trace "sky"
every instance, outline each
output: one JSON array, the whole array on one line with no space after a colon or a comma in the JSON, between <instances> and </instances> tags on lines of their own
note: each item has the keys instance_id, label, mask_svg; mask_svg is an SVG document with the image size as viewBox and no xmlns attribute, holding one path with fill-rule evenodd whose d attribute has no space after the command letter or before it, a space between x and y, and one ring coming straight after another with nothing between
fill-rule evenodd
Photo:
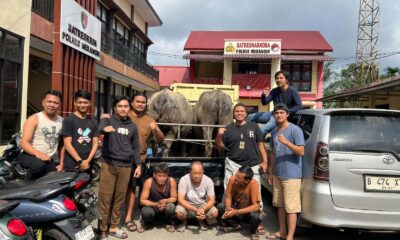
<instances>
[{"instance_id":1,"label":"sky","mask_svg":"<svg viewBox=\"0 0 400 240\"><path fill-rule=\"evenodd\" d=\"M162 27L154 27L149 29L149 37L155 43L148 49L148 62L156 66L160 65L169 66L188 66L188 61L181 58L185 53L183 49L185 42L191 31L198 30L233 30L237 31L244 30L308 30L319 31L333 48L331 55L338 59L333 64L334 69L340 69L355 61L357 39L359 4L360 0L232 0L149 0L163 22ZM380 53L400 52L400 0L380 0L380 24L379 28L380 36ZM400 67L400 53L389 57L380 59L380 67L382 72L386 67ZM351 59L341 59L345 57L354 57Z\"/></svg>"}]
</instances>

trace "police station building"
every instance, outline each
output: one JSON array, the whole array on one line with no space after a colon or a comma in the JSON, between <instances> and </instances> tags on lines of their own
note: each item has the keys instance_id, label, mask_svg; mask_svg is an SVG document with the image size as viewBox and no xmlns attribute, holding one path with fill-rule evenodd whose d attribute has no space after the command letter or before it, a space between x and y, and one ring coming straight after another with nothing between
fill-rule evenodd
<instances>
[{"instance_id":1,"label":"police station building","mask_svg":"<svg viewBox=\"0 0 400 240\"><path fill-rule=\"evenodd\" d=\"M189 60L189 67L176 67L160 66L156 68L160 71L160 84L162 88L174 82L209 84L240 85L239 100L249 106L251 112L268 110L268 106L262 106L260 99L263 88L271 89L275 87L274 74L280 70L290 73L290 85L296 88L299 92L305 108L319 108L323 105L315 100L323 97L323 85L324 61L334 60L325 54L334 50L318 31L191 31L183 49L188 53L183 57Z\"/></svg>"}]
</instances>

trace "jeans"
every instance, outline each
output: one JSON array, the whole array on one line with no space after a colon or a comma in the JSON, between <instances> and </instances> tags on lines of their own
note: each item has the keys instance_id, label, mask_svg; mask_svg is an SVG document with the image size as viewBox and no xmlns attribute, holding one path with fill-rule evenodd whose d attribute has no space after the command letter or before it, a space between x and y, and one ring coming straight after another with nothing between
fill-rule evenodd
<instances>
[{"instance_id":1,"label":"jeans","mask_svg":"<svg viewBox=\"0 0 400 240\"><path fill-rule=\"evenodd\" d=\"M160 212L155 209L151 207L146 206L142 208L141 213L142 219L145 225L150 225L155 219L156 218L168 224L172 224L171 223L175 214L175 205L172 203L168 203L164 211Z\"/></svg>"},{"instance_id":2,"label":"jeans","mask_svg":"<svg viewBox=\"0 0 400 240\"><path fill-rule=\"evenodd\" d=\"M225 210L225 204L220 202L217 206L218 212L218 220L219 220L224 223L228 226L233 228L237 228L240 224L241 223L250 223L251 227L251 234L255 234L257 230L257 229L261 222L261 217L259 212L253 212L236 216L226 219L222 219L222 215L224 214Z\"/></svg>"},{"instance_id":3,"label":"jeans","mask_svg":"<svg viewBox=\"0 0 400 240\"><path fill-rule=\"evenodd\" d=\"M131 175L131 167L120 167L109 164L105 162L102 162L101 167L99 187L98 194L99 197L98 206L99 211L102 218L99 221L99 228L101 232L106 232L108 229L109 224L111 229L119 226L121 215L121 207L125 200L126 193Z\"/></svg>"},{"instance_id":4,"label":"jeans","mask_svg":"<svg viewBox=\"0 0 400 240\"><path fill-rule=\"evenodd\" d=\"M277 124L272 112L259 112L257 113L249 114L247 117L246 121L249 122L254 122L264 124L261 128L261 131L264 137L269 133L271 132L273 128L277 126Z\"/></svg>"},{"instance_id":5,"label":"jeans","mask_svg":"<svg viewBox=\"0 0 400 240\"><path fill-rule=\"evenodd\" d=\"M43 161L39 159L34 156L24 152L22 152L19 157L18 159L18 163L24 168L28 169L28 174L27 179L37 179L50 172L56 171L56 166L53 160L49 161Z\"/></svg>"}]
</instances>

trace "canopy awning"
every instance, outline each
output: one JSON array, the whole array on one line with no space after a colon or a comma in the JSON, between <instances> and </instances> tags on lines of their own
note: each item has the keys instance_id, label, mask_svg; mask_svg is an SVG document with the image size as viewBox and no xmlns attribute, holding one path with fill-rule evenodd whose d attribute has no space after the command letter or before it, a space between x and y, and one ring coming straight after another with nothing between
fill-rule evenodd
<instances>
[{"instance_id":1,"label":"canopy awning","mask_svg":"<svg viewBox=\"0 0 400 240\"><path fill-rule=\"evenodd\" d=\"M281 59L285 61L334 61L334 59L332 56L322 55L282 55L282 57Z\"/></svg>"},{"instance_id":2,"label":"canopy awning","mask_svg":"<svg viewBox=\"0 0 400 240\"><path fill-rule=\"evenodd\" d=\"M247 59L245 60L252 59L256 60L273 59L280 59L282 55L278 54L224 54L223 57L227 59L239 59L237 60L243 59Z\"/></svg>"},{"instance_id":3,"label":"canopy awning","mask_svg":"<svg viewBox=\"0 0 400 240\"><path fill-rule=\"evenodd\" d=\"M335 59L331 56L323 55L291 55L269 54L226 54L222 55L214 54L186 54L183 59L188 59L202 61L223 61L224 59L243 60L256 60L277 59L281 59L285 61L332 61Z\"/></svg>"},{"instance_id":4,"label":"canopy awning","mask_svg":"<svg viewBox=\"0 0 400 240\"><path fill-rule=\"evenodd\" d=\"M387 99L390 97L400 97L400 76L391 77L380 81L373 82L364 86L345 91L337 94L321 98L315 101L331 102L352 101L365 101L372 97L379 99Z\"/></svg>"},{"instance_id":5,"label":"canopy awning","mask_svg":"<svg viewBox=\"0 0 400 240\"><path fill-rule=\"evenodd\" d=\"M202 61L223 61L223 55L211 54L187 54L183 56L184 59L188 59Z\"/></svg>"}]
</instances>

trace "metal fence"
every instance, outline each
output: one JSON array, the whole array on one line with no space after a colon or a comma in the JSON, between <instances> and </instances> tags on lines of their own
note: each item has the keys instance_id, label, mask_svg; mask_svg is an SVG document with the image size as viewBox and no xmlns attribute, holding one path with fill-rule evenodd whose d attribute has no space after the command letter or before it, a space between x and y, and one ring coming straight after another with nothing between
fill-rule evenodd
<instances>
[{"instance_id":1,"label":"metal fence","mask_svg":"<svg viewBox=\"0 0 400 240\"><path fill-rule=\"evenodd\" d=\"M32 11L43 17L52 22L53 22L54 12L54 0L33 0L32 3Z\"/></svg>"},{"instance_id":2,"label":"metal fence","mask_svg":"<svg viewBox=\"0 0 400 240\"><path fill-rule=\"evenodd\" d=\"M159 72L153 66L146 62L144 58L143 53L136 48L127 46L122 42L115 39L111 36L107 34L102 33L101 47L103 51L111 55L140 72L150 77L154 80L159 81Z\"/></svg>"}]
</instances>

